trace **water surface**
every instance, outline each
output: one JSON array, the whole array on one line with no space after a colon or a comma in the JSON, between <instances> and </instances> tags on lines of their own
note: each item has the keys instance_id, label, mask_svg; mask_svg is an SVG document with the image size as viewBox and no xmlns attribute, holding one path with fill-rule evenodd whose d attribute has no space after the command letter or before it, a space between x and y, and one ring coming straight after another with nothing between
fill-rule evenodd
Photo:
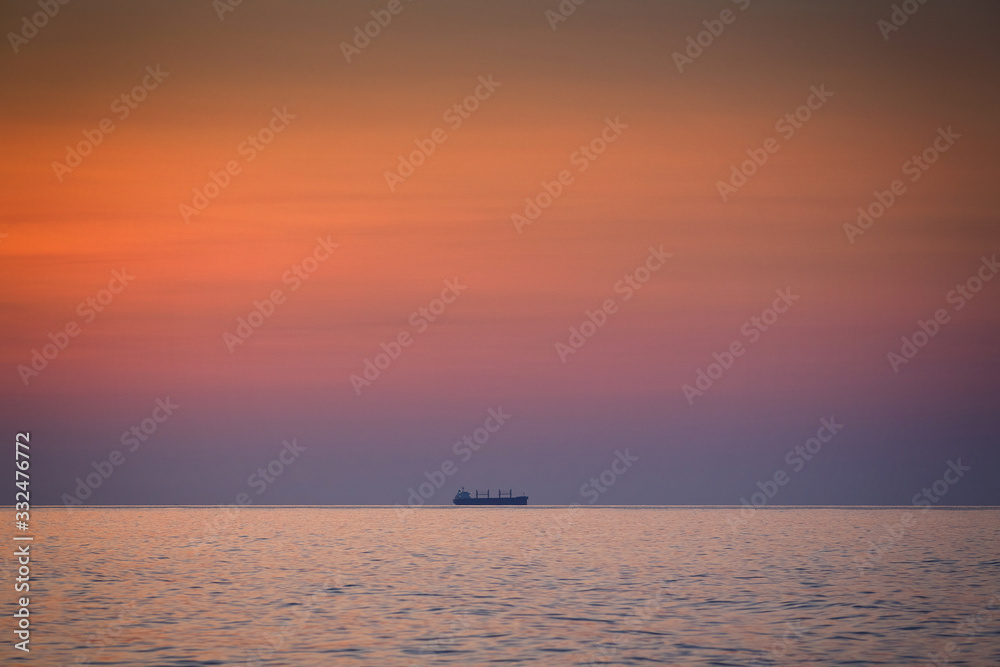
<instances>
[{"instance_id":1,"label":"water surface","mask_svg":"<svg viewBox=\"0 0 1000 667\"><path fill-rule=\"evenodd\" d=\"M441 507L404 513L385 507L251 507L239 511L216 508L47 508L34 511L32 663L43 665L476 665L499 664L578 665L930 664L1000 665L1000 510L772 509L743 513L733 508L689 508Z\"/></svg>"}]
</instances>

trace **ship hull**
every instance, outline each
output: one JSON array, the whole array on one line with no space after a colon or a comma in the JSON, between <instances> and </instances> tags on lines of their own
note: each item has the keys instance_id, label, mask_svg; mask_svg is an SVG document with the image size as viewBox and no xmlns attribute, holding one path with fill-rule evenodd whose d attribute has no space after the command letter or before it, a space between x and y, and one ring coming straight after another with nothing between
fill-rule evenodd
<instances>
[{"instance_id":1,"label":"ship hull","mask_svg":"<svg viewBox=\"0 0 1000 667\"><path fill-rule=\"evenodd\" d=\"M483 497L477 498L453 499L454 505L527 505L528 496L511 497L498 498L494 497L488 498Z\"/></svg>"}]
</instances>

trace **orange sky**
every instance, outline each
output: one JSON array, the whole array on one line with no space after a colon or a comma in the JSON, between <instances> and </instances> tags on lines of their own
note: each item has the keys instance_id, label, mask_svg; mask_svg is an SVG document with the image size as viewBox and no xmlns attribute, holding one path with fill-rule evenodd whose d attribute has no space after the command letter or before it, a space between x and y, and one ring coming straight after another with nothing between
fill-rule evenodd
<instances>
[{"instance_id":1,"label":"orange sky","mask_svg":"<svg viewBox=\"0 0 1000 667\"><path fill-rule=\"evenodd\" d=\"M323 433L310 407L324 405L347 421L380 412L443 416L432 432L443 435L493 400L524 401L540 434L559 429L560 411L608 402L599 427L613 429L623 395L650 407L641 431L655 435L663 415L692 415L679 389L786 285L803 294L800 306L705 400L730 418L766 398L779 421L841 405L877 412L870 401L884 400L889 413L903 397L884 355L997 247L997 55L982 2L958 10L929 5L886 42L875 27L887 8L858 2L808 8L791 2L754 3L681 75L671 55L730 3L585 4L553 32L544 17L545 3L409 3L348 65L339 47L377 6L359 3L277 5L245 3L219 21L209 2L165 4L66 5L28 44L2 58L4 151L0 155L3 298L2 399L38 418L61 399L97 424L74 446L72 422L58 425L60 447L104 451L103 434L165 390L192 397L191 424L212 424L229 449L255 431L235 414L213 423L212 413L275 402ZM980 374L984 358L995 369L995 286L908 373L923 400L951 381L996 396L996 382ZM673 254L668 266L565 366L552 348L645 257L650 244ZM455 276L470 288L369 391L357 398L348 379ZM962 136L871 230L850 245L841 227L900 175L902 164L933 141L940 126ZM340 246L246 343L230 354L221 336L282 282L283 272L313 251L318 235ZM137 277L44 371L25 386L16 370L39 348L123 267ZM771 136L782 146L727 203L720 200L716 183ZM564 168L575 177L560 198L519 235L509 218ZM177 208L231 159L242 169L204 211L186 223ZM383 174L439 127L448 139L392 193ZM116 127L61 183L51 166L106 117ZM619 118L628 128L582 173L570 160L574 151L600 134L606 118ZM792 138L781 138L774 122L799 107L819 84L834 94ZM117 118L112 100L142 82L147 65L169 73L125 119ZM501 85L455 130L442 115L490 75ZM295 116L250 163L238 146L268 123L276 107ZM415 427L402 419L371 437L393 452ZM715 440L692 421L688 441L662 443L654 456ZM35 5L19 2L4 7L1 23L11 31ZM333 437L324 445L334 454L350 447ZM961 398L944 396L947 413Z\"/></svg>"}]
</instances>

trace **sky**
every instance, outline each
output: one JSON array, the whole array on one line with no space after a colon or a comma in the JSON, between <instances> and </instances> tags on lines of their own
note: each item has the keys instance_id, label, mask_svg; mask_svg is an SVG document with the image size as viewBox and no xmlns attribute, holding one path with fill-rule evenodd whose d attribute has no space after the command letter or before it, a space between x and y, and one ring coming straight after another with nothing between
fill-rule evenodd
<instances>
[{"instance_id":1,"label":"sky","mask_svg":"<svg viewBox=\"0 0 1000 667\"><path fill-rule=\"evenodd\" d=\"M927 3L894 17L890 2L506 2L68 3L49 18L34 2L16 0L0 9L3 139L0 200L0 423L7 438L30 431L36 504L447 504L459 487L527 492L533 504L1000 504L1000 404L998 176L998 8L989 2Z\"/></svg>"}]
</instances>

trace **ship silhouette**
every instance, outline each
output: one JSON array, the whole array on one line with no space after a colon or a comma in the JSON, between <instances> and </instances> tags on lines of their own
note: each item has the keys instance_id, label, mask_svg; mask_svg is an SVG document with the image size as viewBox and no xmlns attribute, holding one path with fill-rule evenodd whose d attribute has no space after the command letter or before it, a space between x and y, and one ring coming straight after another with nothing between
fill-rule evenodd
<instances>
[{"instance_id":1,"label":"ship silhouette","mask_svg":"<svg viewBox=\"0 0 1000 667\"><path fill-rule=\"evenodd\" d=\"M453 500L454 505L527 505L528 496L522 495L515 497L512 493L510 489L507 494L503 494L502 490L498 490L497 495L491 496L488 489L483 496L477 489L474 497L462 487L456 494Z\"/></svg>"}]
</instances>

